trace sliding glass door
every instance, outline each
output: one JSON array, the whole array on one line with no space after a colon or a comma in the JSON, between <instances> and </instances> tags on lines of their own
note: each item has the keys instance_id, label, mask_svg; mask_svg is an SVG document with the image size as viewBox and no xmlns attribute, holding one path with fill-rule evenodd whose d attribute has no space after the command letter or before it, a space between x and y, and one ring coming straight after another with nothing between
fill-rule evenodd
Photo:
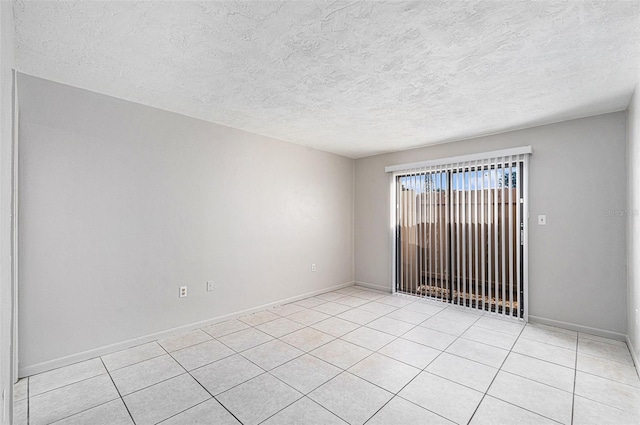
<instances>
[{"instance_id":1,"label":"sliding glass door","mask_svg":"<svg viewBox=\"0 0 640 425\"><path fill-rule=\"evenodd\" d=\"M417 168L394 174L396 199L395 271L396 291L521 318L524 314L525 278L524 214L525 156L505 157Z\"/></svg>"}]
</instances>

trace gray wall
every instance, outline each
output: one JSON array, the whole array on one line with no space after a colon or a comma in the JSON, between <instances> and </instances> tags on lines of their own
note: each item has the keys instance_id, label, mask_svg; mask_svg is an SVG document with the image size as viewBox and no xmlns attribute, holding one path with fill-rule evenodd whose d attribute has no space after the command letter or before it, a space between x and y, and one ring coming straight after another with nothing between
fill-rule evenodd
<instances>
[{"instance_id":1,"label":"gray wall","mask_svg":"<svg viewBox=\"0 0 640 425\"><path fill-rule=\"evenodd\" d=\"M20 365L21 371L63 357L353 281L353 186L354 160L174 114L21 74L19 78L20 116L19 143ZM178 286L188 285L189 297L178 299ZM205 292L208 279L219 287L213 292ZM311 272L310 263L317 263L317 272Z\"/></svg>"},{"instance_id":2,"label":"gray wall","mask_svg":"<svg viewBox=\"0 0 640 425\"><path fill-rule=\"evenodd\" d=\"M627 331L626 300L626 254L625 239L626 219L623 214L606 214L609 210L624 211L626 205L625 112L619 112L452 143L365 158L356 160L355 206L355 281L386 287L390 287L389 206L389 177L384 171L385 166L528 145L534 146L530 164L530 255L529 314L531 318L557 324L569 324L623 334ZM537 226L535 220L537 214L547 214L547 226Z\"/></svg>"},{"instance_id":3,"label":"gray wall","mask_svg":"<svg viewBox=\"0 0 640 425\"><path fill-rule=\"evenodd\" d=\"M632 352L639 370L638 356L640 356L640 248L640 127L640 94L638 85L630 103L627 113L628 145L628 211L628 253L628 333Z\"/></svg>"},{"instance_id":4,"label":"gray wall","mask_svg":"<svg viewBox=\"0 0 640 425\"><path fill-rule=\"evenodd\" d=\"M0 418L1 424L11 424L11 419L13 386L12 361L12 310L13 300L11 262L11 242L12 146L12 69L14 65L14 39L13 34L14 28L12 8L11 2L0 1L0 382L1 386L0 390L5 395Z\"/></svg>"}]
</instances>

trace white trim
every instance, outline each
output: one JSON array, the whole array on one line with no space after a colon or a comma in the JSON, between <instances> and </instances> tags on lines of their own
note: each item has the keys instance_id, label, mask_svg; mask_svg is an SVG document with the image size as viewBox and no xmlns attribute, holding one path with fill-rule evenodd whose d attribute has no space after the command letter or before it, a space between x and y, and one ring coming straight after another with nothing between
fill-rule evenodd
<instances>
[{"instance_id":1,"label":"white trim","mask_svg":"<svg viewBox=\"0 0 640 425\"><path fill-rule=\"evenodd\" d=\"M20 378L37 374L116 352L122 350L171 336L175 334L200 328L224 321L240 317L284 304L293 302L320 294L333 291L354 285L355 282L351 281L326 288L309 292L282 300L270 303L221 316L155 333L78 353L20 368L19 373Z\"/></svg>"},{"instance_id":2,"label":"white trim","mask_svg":"<svg viewBox=\"0 0 640 425\"><path fill-rule=\"evenodd\" d=\"M523 163L524 172L523 173L523 216L521 219L524 226L524 238L522 266L523 268L523 299L519 301L523 304L523 318L525 322L529 322L529 293L528 295L529 287L529 215L529 156L525 155Z\"/></svg>"},{"instance_id":3,"label":"white trim","mask_svg":"<svg viewBox=\"0 0 640 425\"><path fill-rule=\"evenodd\" d=\"M636 371L636 372L640 378L640 359L639 359L637 354L634 349L634 347L631 341L629 336L627 334L626 339L626 343L630 352L633 361L635 365Z\"/></svg>"},{"instance_id":4,"label":"white trim","mask_svg":"<svg viewBox=\"0 0 640 425\"><path fill-rule=\"evenodd\" d=\"M531 154L533 153L532 146L525 146L521 147L481 153L452 157L429 160L411 163L402 164L385 167L385 172L389 173L394 172L399 172L418 168L457 163L461 163L485 159Z\"/></svg>"},{"instance_id":5,"label":"white trim","mask_svg":"<svg viewBox=\"0 0 640 425\"><path fill-rule=\"evenodd\" d=\"M391 253L389 275L389 282L391 282L391 292L396 294L396 254L397 256L396 247L396 219L396 212L398 207L398 203L396 189L396 180L394 175L389 175L390 183L390 218L389 229L390 253Z\"/></svg>"},{"instance_id":6,"label":"white trim","mask_svg":"<svg viewBox=\"0 0 640 425\"><path fill-rule=\"evenodd\" d=\"M18 84L17 71L13 68L12 73L12 154L11 172L12 178L11 184L12 186L11 193L11 272L12 298L12 348L11 352L12 360L12 374L14 383L18 381L19 357L18 335L19 327L18 321L19 291L18 235L18 223L19 219L18 212L18 171L19 163L18 158L19 152L19 113Z\"/></svg>"},{"instance_id":7,"label":"white trim","mask_svg":"<svg viewBox=\"0 0 640 425\"><path fill-rule=\"evenodd\" d=\"M528 318L530 323L536 323L551 326L598 336L620 341L626 341L627 335L620 333L592 327L581 325L550 319L529 315Z\"/></svg>"},{"instance_id":8,"label":"white trim","mask_svg":"<svg viewBox=\"0 0 640 425\"><path fill-rule=\"evenodd\" d=\"M354 285L359 286L384 292L392 293L393 291L391 287L382 285L364 282L358 281L356 281Z\"/></svg>"}]
</instances>

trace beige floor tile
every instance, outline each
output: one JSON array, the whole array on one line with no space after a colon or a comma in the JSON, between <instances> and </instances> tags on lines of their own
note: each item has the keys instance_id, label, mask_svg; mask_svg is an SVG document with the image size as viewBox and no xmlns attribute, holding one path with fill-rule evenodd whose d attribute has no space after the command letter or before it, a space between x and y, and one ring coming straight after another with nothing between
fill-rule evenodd
<instances>
[{"instance_id":1,"label":"beige floor tile","mask_svg":"<svg viewBox=\"0 0 640 425\"><path fill-rule=\"evenodd\" d=\"M576 352L575 348L572 350L566 349L556 345L552 345L520 337L512 347L512 351L532 357L558 364L565 367L574 368L576 363Z\"/></svg>"},{"instance_id":2,"label":"beige floor tile","mask_svg":"<svg viewBox=\"0 0 640 425\"><path fill-rule=\"evenodd\" d=\"M278 340L274 340L245 351L241 354L246 358L263 369L268 371L289 361L304 354L304 352L290 345Z\"/></svg>"},{"instance_id":3,"label":"beige floor tile","mask_svg":"<svg viewBox=\"0 0 640 425\"><path fill-rule=\"evenodd\" d=\"M101 357L106 367L110 372L121 368L166 354L166 351L156 342L150 342L111 354L103 356Z\"/></svg>"},{"instance_id":4,"label":"beige floor tile","mask_svg":"<svg viewBox=\"0 0 640 425\"><path fill-rule=\"evenodd\" d=\"M172 357L188 371L195 369L229 356L235 354L235 352L221 343L215 340L211 340L206 342L191 346L171 353Z\"/></svg>"},{"instance_id":5,"label":"beige floor tile","mask_svg":"<svg viewBox=\"0 0 640 425\"><path fill-rule=\"evenodd\" d=\"M584 354L604 358L608 360L624 363L629 365L633 365L633 361L626 345L621 346L585 338L580 338L578 341L578 352Z\"/></svg>"},{"instance_id":6,"label":"beige floor tile","mask_svg":"<svg viewBox=\"0 0 640 425\"><path fill-rule=\"evenodd\" d=\"M124 397L124 401L136 424L137 425L149 425L158 423L203 402L212 397L187 373L136 392Z\"/></svg>"},{"instance_id":7,"label":"beige floor tile","mask_svg":"<svg viewBox=\"0 0 640 425\"><path fill-rule=\"evenodd\" d=\"M369 328L361 327L341 337L341 339L371 350L376 351L380 349L396 338L395 336Z\"/></svg>"},{"instance_id":8,"label":"beige floor tile","mask_svg":"<svg viewBox=\"0 0 640 425\"><path fill-rule=\"evenodd\" d=\"M119 369L111 373L112 378L121 395L126 395L131 393L185 373L184 368L169 355L165 355L157 357Z\"/></svg>"},{"instance_id":9,"label":"beige floor tile","mask_svg":"<svg viewBox=\"0 0 640 425\"><path fill-rule=\"evenodd\" d=\"M541 383L502 371L500 371L496 377L488 392L489 395L556 421L567 425L571 423L572 402L573 398L571 393L560 390Z\"/></svg>"},{"instance_id":10,"label":"beige floor tile","mask_svg":"<svg viewBox=\"0 0 640 425\"><path fill-rule=\"evenodd\" d=\"M297 425L306 424L329 425L348 425L334 414L308 398L304 397L295 402L262 423L262 425Z\"/></svg>"},{"instance_id":11,"label":"beige floor tile","mask_svg":"<svg viewBox=\"0 0 640 425\"><path fill-rule=\"evenodd\" d=\"M510 334L492 330L478 325L479 324L474 324L462 334L462 338L484 343L501 349L510 350L518 337Z\"/></svg>"},{"instance_id":12,"label":"beige floor tile","mask_svg":"<svg viewBox=\"0 0 640 425\"><path fill-rule=\"evenodd\" d=\"M332 316L340 314L351 309L351 307L333 302L329 302L313 307L313 309Z\"/></svg>"},{"instance_id":13,"label":"beige floor tile","mask_svg":"<svg viewBox=\"0 0 640 425\"><path fill-rule=\"evenodd\" d=\"M275 338L265 333L253 328L247 329L223 336L217 339L221 342L237 352L243 351L272 340Z\"/></svg>"},{"instance_id":14,"label":"beige floor tile","mask_svg":"<svg viewBox=\"0 0 640 425\"><path fill-rule=\"evenodd\" d=\"M456 336L427 328L419 326L401 336L405 339L431 347L439 350L443 350L450 346L456 339Z\"/></svg>"},{"instance_id":15,"label":"beige floor tile","mask_svg":"<svg viewBox=\"0 0 640 425\"><path fill-rule=\"evenodd\" d=\"M640 380L634 366L610 360L581 353L578 353L577 365L577 369L584 372L636 387L640 387Z\"/></svg>"},{"instance_id":16,"label":"beige floor tile","mask_svg":"<svg viewBox=\"0 0 640 425\"><path fill-rule=\"evenodd\" d=\"M162 422L161 425L178 425L195 424L230 425L241 425L234 416L229 413L219 402L214 399L210 399L173 416Z\"/></svg>"},{"instance_id":17,"label":"beige floor tile","mask_svg":"<svg viewBox=\"0 0 640 425\"><path fill-rule=\"evenodd\" d=\"M527 410L487 395L484 398L473 417L469 425L485 425L508 424L533 425L556 425L559 423Z\"/></svg>"},{"instance_id":18,"label":"beige floor tile","mask_svg":"<svg viewBox=\"0 0 640 425\"><path fill-rule=\"evenodd\" d=\"M239 320L251 326L255 326L274 320L278 319L280 316L273 313L267 310L261 311L241 317L240 316Z\"/></svg>"},{"instance_id":19,"label":"beige floor tile","mask_svg":"<svg viewBox=\"0 0 640 425\"><path fill-rule=\"evenodd\" d=\"M424 369L429 364L442 352L440 351L412 341L406 340L402 338L398 338L378 351L378 353L395 359L420 369Z\"/></svg>"},{"instance_id":20,"label":"beige floor tile","mask_svg":"<svg viewBox=\"0 0 640 425\"><path fill-rule=\"evenodd\" d=\"M234 319L228 321L217 323L203 328L202 330L211 336L217 338L249 328L249 325L239 320Z\"/></svg>"},{"instance_id":21,"label":"beige floor tile","mask_svg":"<svg viewBox=\"0 0 640 425\"><path fill-rule=\"evenodd\" d=\"M318 330L308 327L282 337L281 340L303 351L307 352L319 347L335 339L334 337Z\"/></svg>"},{"instance_id":22,"label":"beige floor tile","mask_svg":"<svg viewBox=\"0 0 640 425\"><path fill-rule=\"evenodd\" d=\"M328 343L310 352L310 354L336 366L342 369L347 369L371 354L372 354L372 351L345 341L339 339Z\"/></svg>"},{"instance_id":23,"label":"beige floor tile","mask_svg":"<svg viewBox=\"0 0 640 425\"><path fill-rule=\"evenodd\" d=\"M351 425L358 425L363 424L371 417L388 401L392 398L392 394L370 383L347 372L344 372L320 387L308 395L308 397L332 412Z\"/></svg>"},{"instance_id":24,"label":"beige floor tile","mask_svg":"<svg viewBox=\"0 0 640 425\"><path fill-rule=\"evenodd\" d=\"M55 425L85 425L89 424L94 425L132 425L134 424L121 398L109 402L74 415L59 421L55 422Z\"/></svg>"},{"instance_id":25,"label":"beige floor tile","mask_svg":"<svg viewBox=\"0 0 640 425\"><path fill-rule=\"evenodd\" d=\"M577 333L575 332L563 330L559 328L528 323L521 334L522 338L533 340L556 346L570 350L575 351L577 346Z\"/></svg>"},{"instance_id":26,"label":"beige floor tile","mask_svg":"<svg viewBox=\"0 0 640 425\"><path fill-rule=\"evenodd\" d=\"M439 425L452 425L455 423L440 416L417 405L399 397L395 397L390 401L367 422L367 425L416 425L420 424Z\"/></svg>"},{"instance_id":27,"label":"beige floor tile","mask_svg":"<svg viewBox=\"0 0 640 425\"><path fill-rule=\"evenodd\" d=\"M310 327L330 335L334 337L339 337L352 331L361 326L357 324L343 319L332 317L314 324Z\"/></svg>"},{"instance_id":28,"label":"beige floor tile","mask_svg":"<svg viewBox=\"0 0 640 425\"><path fill-rule=\"evenodd\" d=\"M456 423L462 424L466 424L472 416L480 402L482 398L483 393L477 391L429 373L423 372L417 377L397 395Z\"/></svg>"},{"instance_id":29,"label":"beige floor tile","mask_svg":"<svg viewBox=\"0 0 640 425\"><path fill-rule=\"evenodd\" d=\"M267 322L263 324L256 326L256 330L257 329L270 335L275 338L278 338L296 331L303 328L304 325L286 318L280 318L275 320Z\"/></svg>"},{"instance_id":30,"label":"beige floor tile","mask_svg":"<svg viewBox=\"0 0 640 425\"><path fill-rule=\"evenodd\" d=\"M240 355L234 355L195 370L191 372L192 376L200 382L209 392L215 396L233 387L264 373L264 370Z\"/></svg>"},{"instance_id":31,"label":"beige floor tile","mask_svg":"<svg viewBox=\"0 0 640 425\"><path fill-rule=\"evenodd\" d=\"M466 386L481 392L486 392L497 373L498 369L480 363L447 353L442 353L424 370L428 372Z\"/></svg>"},{"instance_id":32,"label":"beige floor tile","mask_svg":"<svg viewBox=\"0 0 640 425\"><path fill-rule=\"evenodd\" d=\"M271 312L280 316L284 316L285 317L294 313L305 310L306 308L293 303L289 303L291 304L286 304L276 307L275 307L270 310Z\"/></svg>"},{"instance_id":33,"label":"beige floor tile","mask_svg":"<svg viewBox=\"0 0 640 425\"><path fill-rule=\"evenodd\" d=\"M637 408L635 412L631 412L622 410L576 395L574 401L573 425L601 425L605 424L626 425L636 425L640 423L640 407Z\"/></svg>"},{"instance_id":34,"label":"beige floor tile","mask_svg":"<svg viewBox=\"0 0 640 425\"><path fill-rule=\"evenodd\" d=\"M203 342L213 339L210 335L199 329L175 335L158 341L158 342L163 348L169 352L175 351L184 348Z\"/></svg>"},{"instance_id":35,"label":"beige floor tile","mask_svg":"<svg viewBox=\"0 0 640 425\"><path fill-rule=\"evenodd\" d=\"M295 321L304 325L309 326L321 321L327 319L331 316L321 312L311 309L307 309L287 316L287 318Z\"/></svg>"},{"instance_id":36,"label":"beige floor tile","mask_svg":"<svg viewBox=\"0 0 640 425\"><path fill-rule=\"evenodd\" d=\"M78 382L103 374L107 372L100 358L97 358L85 361L39 374L29 377L29 395L33 396L44 393L48 391Z\"/></svg>"},{"instance_id":37,"label":"beige floor tile","mask_svg":"<svg viewBox=\"0 0 640 425\"><path fill-rule=\"evenodd\" d=\"M296 391L291 387L268 374L263 374L231 389L217 396L218 401L245 425L254 425L263 421L302 397L302 394Z\"/></svg>"},{"instance_id":38,"label":"beige floor tile","mask_svg":"<svg viewBox=\"0 0 640 425\"><path fill-rule=\"evenodd\" d=\"M360 325L364 325L382 316L382 314L365 311L360 309L354 308L338 315L336 317L355 323Z\"/></svg>"},{"instance_id":39,"label":"beige floor tile","mask_svg":"<svg viewBox=\"0 0 640 425\"><path fill-rule=\"evenodd\" d=\"M416 376L420 373L420 369L411 366L380 354L375 353L364 359L349 369L349 372L394 394L398 392Z\"/></svg>"},{"instance_id":40,"label":"beige floor tile","mask_svg":"<svg viewBox=\"0 0 640 425\"><path fill-rule=\"evenodd\" d=\"M396 336L400 336L404 334L415 327L413 324L399 320L383 316L365 325L370 328Z\"/></svg>"},{"instance_id":41,"label":"beige floor tile","mask_svg":"<svg viewBox=\"0 0 640 425\"><path fill-rule=\"evenodd\" d=\"M420 326L446 333L456 336L460 336L468 330L470 326L466 323L440 317L436 315L429 318L420 324Z\"/></svg>"},{"instance_id":42,"label":"beige floor tile","mask_svg":"<svg viewBox=\"0 0 640 425\"><path fill-rule=\"evenodd\" d=\"M575 394L610 406L618 409L633 413L637 412L640 407L640 388L624 384L579 371L576 371Z\"/></svg>"},{"instance_id":43,"label":"beige floor tile","mask_svg":"<svg viewBox=\"0 0 640 425\"><path fill-rule=\"evenodd\" d=\"M270 373L291 386L303 394L307 394L342 372L339 368L310 355L303 355L272 370Z\"/></svg>"},{"instance_id":44,"label":"beige floor tile","mask_svg":"<svg viewBox=\"0 0 640 425\"><path fill-rule=\"evenodd\" d=\"M501 370L526 378L569 392L573 392L575 373L574 368L569 368L513 352L509 354Z\"/></svg>"},{"instance_id":45,"label":"beige floor tile","mask_svg":"<svg viewBox=\"0 0 640 425\"><path fill-rule=\"evenodd\" d=\"M29 398L29 423L32 425L48 424L81 412L119 398L119 395L108 374L104 374L52 390Z\"/></svg>"}]
</instances>

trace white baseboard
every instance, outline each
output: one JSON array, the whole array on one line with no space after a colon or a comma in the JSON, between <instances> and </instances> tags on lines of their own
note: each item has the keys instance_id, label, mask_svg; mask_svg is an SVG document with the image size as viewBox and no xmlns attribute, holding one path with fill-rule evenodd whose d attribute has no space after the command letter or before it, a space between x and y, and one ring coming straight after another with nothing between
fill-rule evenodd
<instances>
[{"instance_id":1,"label":"white baseboard","mask_svg":"<svg viewBox=\"0 0 640 425\"><path fill-rule=\"evenodd\" d=\"M352 281L330 287L313 291L285 299L232 313L198 322L177 327L151 334L82 352L36 364L22 367L19 367L18 374L19 378L30 376L101 356L171 336L180 333L200 328L224 321L236 318L277 306L297 301L302 299L354 285L355 282Z\"/></svg>"},{"instance_id":2,"label":"white baseboard","mask_svg":"<svg viewBox=\"0 0 640 425\"><path fill-rule=\"evenodd\" d=\"M640 378L640 362L638 356L630 339L627 335L626 342L629 350L634 363L635 364L636 372Z\"/></svg>"},{"instance_id":3,"label":"white baseboard","mask_svg":"<svg viewBox=\"0 0 640 425\"><path fill-rule=\"evenodd\" d=\"M391 293L391 287L383 285L376 284L358 281L356 281L355 284L357 286L361 286L367 288Z\"/></svg>"},{"instance_id":4,"label":"white baseboard","mask_svg":"<svg viewBox=\"0 0 640 425\"><path fill-rule=\"evenodd\" d=\"M529 315L528 318L530 323L537 323L545 325L552 326L575 331L589 334L620 341L627 341L627 335L620 333L576 324Z\"/></svg>"}]
</instances>

